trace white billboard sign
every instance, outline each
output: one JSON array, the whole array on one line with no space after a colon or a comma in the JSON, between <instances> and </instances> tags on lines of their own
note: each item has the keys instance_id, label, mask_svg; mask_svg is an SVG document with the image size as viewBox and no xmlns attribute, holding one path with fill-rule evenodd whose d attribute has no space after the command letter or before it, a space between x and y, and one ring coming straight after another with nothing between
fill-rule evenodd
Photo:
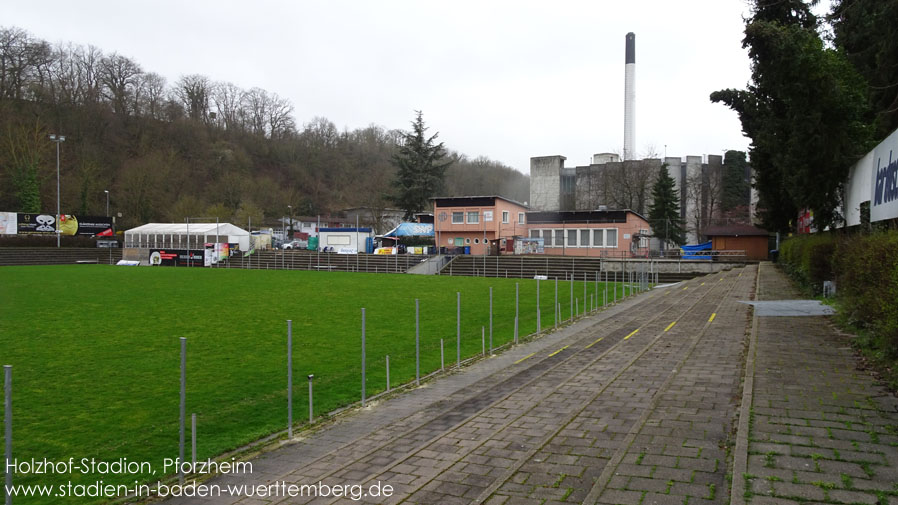
<instances>
[{"instance_id":1,"label":"white billboard sign","mask_svg":"<svg viewBox=\"0 0 898 505\"><path fill-rule=\"evenodd\" d=\"M898 218L898 130L896 130L873 150L872 191L870 206L870 221L878 221L887 219Z\"/></svg>"}]
</instances>

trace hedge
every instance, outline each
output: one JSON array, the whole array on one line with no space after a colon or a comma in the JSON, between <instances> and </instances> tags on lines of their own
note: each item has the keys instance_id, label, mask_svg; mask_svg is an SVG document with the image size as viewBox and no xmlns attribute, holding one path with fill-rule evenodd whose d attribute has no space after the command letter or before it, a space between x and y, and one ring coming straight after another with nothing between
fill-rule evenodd
<instances>
[{"instance_id":1,"label":"hedge","mask_svg":"<svg viewBox=\"0 0 898 505\"><path fill-rule=\"evenodd\" d=\"M871 345L886 357L893 359L898 358L898 231L888 231L866 235L820 234L790 238L781 244L779 260L783 268L800 282L819 292L824 280L835 280L840 311L851 323L871 331Z\"/></svg>"}]
</instances>

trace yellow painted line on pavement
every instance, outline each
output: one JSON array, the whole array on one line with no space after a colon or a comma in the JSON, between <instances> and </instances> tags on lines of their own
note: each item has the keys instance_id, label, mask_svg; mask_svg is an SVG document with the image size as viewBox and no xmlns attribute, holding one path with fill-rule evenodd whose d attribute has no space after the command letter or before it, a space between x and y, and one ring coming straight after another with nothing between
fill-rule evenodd
<instances>
[{"instance_id":1,"label":"yellow painted line on pavement","mask_svg":"<svg viewBox=\"0 0 898 505\"><path fill-rule=\"evenodd\" d=\"M626 340L630 338L632 336L636 334L639 330L640 329L636 329L625 337L624 336L624 340Z\"/></svg>"},{"instance_id":2,"label":"yellow painted line on pavement","mask_svg":"<svg viewBox=\"0 0 898 505\"><path fill-rule=\"evenodd\" d=\"M684 290L688 289L688 286L684 286L683 289Z\"/></svg>"},{"instance_id":3,"label":"yellow painted line on pavement","mask_svg":"<svg viewBox=\"0 0 898 505\"><path fill-rule=\"evenodd\" d=\"M699 285L702 286L706 285L705 284L705 282L703 282Z\"/></svg>"},{"instance_id":4,"label":"yellow painted line on pavement","mask_svg":"<svg viewBox=\"0 0 898 505\"><path fill-rule=\"evenodd\" d=\"M716 313L712 313L708 321L708 322L712 322L715 318L716 317Z\"/></svg>"},{"instance_id":5,"label":"yellow painted line on pavement","mask_svg":"<svg viewBox=\"0 0 898 505\"><path fill-rule=\"evenodd\" d=\"M520 359L513 364L518 364L531 357L535 355L536 353L534 352Z\"/></svg>"},{"instance_id":6,"label":"yellow painted line on pavement","mask_svg":"<svg viewBox=\"0 0 898 505\"><path fill-rule=\"evenodd\" d=\"M742 275L741 271L738 275L738 277L741 277Z\"/></svg>"},{"instance_id":7,"label":"yellow painted line on pavement","mask_svg":"<svg viewBox=\"0 0 898 505\"><path fill-rule=\"evenodd\" d=\"M585 349L587 349L591 347L602 340L603 340L604 337L601 337L599 338L590 344L585 347Z\"/></svg>"},{"instance_id":8,"label":"yellow painted line on pavement","mask_svg":"<svg viewBox=\"0 0 898 505\"><path fill-rule=\"evenodd\" d=\"M667 326L664 331L669 331L676 323L676 321L674 321Z\"/></svg>"},{"instance_id":9,"label":"yellow painted line on pavement","mask_svg":"<svg viewBox=\"0 0 898 505\"><path fill-rule=\"evenodd\" d=\"M565 346L549 354L549 357L555 356L557 354L569 347L568 345Z\"/></svg>"}]
</instances>

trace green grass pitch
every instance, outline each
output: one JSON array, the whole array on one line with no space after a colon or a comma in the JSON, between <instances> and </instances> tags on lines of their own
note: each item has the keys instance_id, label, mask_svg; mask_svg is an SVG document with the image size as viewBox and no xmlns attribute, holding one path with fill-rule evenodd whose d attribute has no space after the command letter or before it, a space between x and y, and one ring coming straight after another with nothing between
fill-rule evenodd
<instances>
[{"instance_id":1,"label":"green grass pitch","mask_svg":"<svg viewBox=\"0 0 898 505\"><path fill-rule=\"evenodd\" d=\"M296 271L251 271L230 269L138 268L82 265L70 266L0 267L0 364L13 365L13 458L61 460L87 458L152 462L161 474L162 459L178 456L179 383L179 337L187 337L187 456L189 460L189 414L197 413L198 460L213 457L286 427L286 320L293 320L294 419L298 425L308 419L307 374L314 374L316 416L359 400L361 393L361 308L367 308L367 395L385 390L385 355L390 356L392 386L415 380L414 299L420 299L422 375L440 368L440 339L445 339L447 367L456 363L456 291L461 293L462 357L481 353L481 326L489 327L489 287L494 287L494 346L513 340L515 282L520 284L520 336L536 331L536 280ZM162 475L16 475L16 484L55 484L70 480L78 482L130 483L160 479ZM542 327L553 325L554 280L541 282ZM559 280L559 298L564 318L569 314L569 284ZM17 503L86 503L87 499L18 499ZM583 310L583 281L575 283L574 294ZM587 282L589 295L596 284ZM605 286L599 283L600 302Z\"/></svg>"}]
</instances>

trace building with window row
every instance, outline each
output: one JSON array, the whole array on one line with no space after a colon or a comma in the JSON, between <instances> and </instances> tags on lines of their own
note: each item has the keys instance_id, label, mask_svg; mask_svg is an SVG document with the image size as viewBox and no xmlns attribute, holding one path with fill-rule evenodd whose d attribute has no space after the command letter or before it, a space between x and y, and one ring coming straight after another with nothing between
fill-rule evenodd
<instances>
[{"instance_id":1,"label":"building with window row","mask_svg":"<svg viewBox=\"0 0 898 505\"><path fill-rule=\"evenodd\" d=\"M470 255L513 253L513 240L522 238L543 239L544 253L554 255L601 256L617 257L644 252L648 248L649 224L644 217L630 210L554 211L530 212L526 205L497 195L490 196L446 197L433 198L435 243L440 247L451 249L463 246Z\"/></svg>"}]
</instances>

